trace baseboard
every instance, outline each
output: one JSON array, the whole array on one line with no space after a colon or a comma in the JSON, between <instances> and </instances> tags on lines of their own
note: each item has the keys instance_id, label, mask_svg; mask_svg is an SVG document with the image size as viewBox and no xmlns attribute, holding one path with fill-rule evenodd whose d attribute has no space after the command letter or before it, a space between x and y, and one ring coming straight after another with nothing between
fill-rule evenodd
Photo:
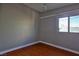
<instances>
[{"instance_id":1,"label":"baseboard","mask_svg":"<svg viewBox=\"0 0 79 59\"><path fill-rule=\"evenodd\" d=\"M19 49L26 47L39 43L39 41L38 41L36 42L35 42L24 45L18 47L12 48L11 49L0 52L0 55L13 51Z\"/></svg>"},{"instance_id":2,"label":"baseboard","mask_svg":"<svg viewBox=\"0 0 79 59\"><path fill-rule=\"evenodd\" d=\"M41 43L43 43L54 47L65 50L76 54L79 54L79 52L77 51L66 48L60 46L50 43L42 41L38 41Z\"/></svg>"},{"instance_id":3,"label":"baseboard","mask_svg":"<svg viewBox=\"0 0 79 59\"><path fill-rule=\"evenodd\" d=\"M11 48L11 49L0 52L0 55L13 51L19 49L33 45L39 43L43 43L54 47L68 51L76 54L79 54L79 52L77 51L66 48L60 46L50 43L42 41L38 41L36 42L30 43L25 45L14 48Z\"/></svg>"}]
</instances>

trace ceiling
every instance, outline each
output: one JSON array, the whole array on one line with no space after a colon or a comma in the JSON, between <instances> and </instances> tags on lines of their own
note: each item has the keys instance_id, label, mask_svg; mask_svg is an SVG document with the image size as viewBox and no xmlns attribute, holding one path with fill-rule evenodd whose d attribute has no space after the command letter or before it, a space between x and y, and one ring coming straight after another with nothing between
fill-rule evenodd
<instances>
[{"instance_id":1,"label":"ceiling","mask_svg":"<svg viewBox=\"0 0 79 59\"><path fill-rule=\"evenodd\" d=\"M25 5L29 6L31 8L37 10L35 11L43 12L54 9L59 8L65 6L73 4L71 3L25 3Z\"/></svg>"}]
</instances>

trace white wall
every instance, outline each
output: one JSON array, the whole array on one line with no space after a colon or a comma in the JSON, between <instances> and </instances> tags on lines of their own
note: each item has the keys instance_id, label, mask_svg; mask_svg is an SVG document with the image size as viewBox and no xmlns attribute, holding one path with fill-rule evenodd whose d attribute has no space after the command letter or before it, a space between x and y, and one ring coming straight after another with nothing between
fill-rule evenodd
<instances>
[{"instance_id":1,"label":"white wall","mask_svg":"<svg viewBox=\"0 0 79 59\"><path fill-rule=\"evenodd\" d=\"M55 15L55 16L47 17L47 18L42 18L42 19L40 19L40 23L41 25L40 25L40 40L45 41L45 42L49 42L49 43L55 44L59 46L61 46L73 50L79 51L79 47L78 46L79 45L79 33L65 33L64 31L63 33L58 32L58 20L57 17L59 16L60 17L61 16L75 15L74 13L79 14L78 10L79 11L78 7L79 8L79 4L63 7L63 8L57 9L53 11L54 10L44 13L41 14L41 17L49 16L49 15ZM73 11L72 13L70 10L75 10L75 9L78 9L76 12ZM67 11L70 11L70 12L67 12ZM67 13L64 13L64 12L67 12ZM61 13L62 13L62 14ZM63 13L64 13L64 14Z\"/></svg>"},{"instance_id":2,"label":"white wall","mask_svg":"<svg viewBox=\"0 0 79 59\"><path fill-rule=\"evenodd\" d=\"M37 26L39 15L37 12L31 9L26 6L25 6L22 4L0 4L0 51L2 51L13 48L19 46L20 46L33 42L37 41L36 36L35 36L37 33L36 29L37 31Z\"/></svg>"}]
</instances>

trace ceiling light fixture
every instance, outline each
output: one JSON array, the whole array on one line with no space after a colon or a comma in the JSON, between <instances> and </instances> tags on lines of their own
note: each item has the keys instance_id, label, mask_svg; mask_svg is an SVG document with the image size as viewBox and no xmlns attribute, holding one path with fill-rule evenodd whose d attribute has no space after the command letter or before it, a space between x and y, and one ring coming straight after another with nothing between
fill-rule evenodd
<instances>
[{"instance_id":1,"label":"ceiling light fixture","mask_svg":"<svg viewBox=\"0 0 79 59\"><path fill-rule=\"evenodd\" d=\"M43 11L46 11L47 9L47 4L45 3L41 5L43 6L42 7Z\"/></svg>"}]
</instances>

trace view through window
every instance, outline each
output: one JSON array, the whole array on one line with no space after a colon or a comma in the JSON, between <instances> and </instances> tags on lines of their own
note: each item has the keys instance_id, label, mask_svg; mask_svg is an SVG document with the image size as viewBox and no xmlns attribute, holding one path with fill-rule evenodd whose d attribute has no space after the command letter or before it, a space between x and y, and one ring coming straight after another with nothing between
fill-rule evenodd
<instances>
[{"instance_id":1,"label":"view through window","mask_svg":"<svg viewBox=\"0 0 79 59\"><path fill-rule=\"evenodd\" d=\"M65 18L59 18L59 31L62 32L68 32L68 17L63 17Z\"/></svg>"},{"instance_id":2,"label":"view through window","mask_svg":"<svg viewBox=\"0 0 79 59\"><path fill-rule=\"evenodd\" d=\"M79 16L73 16L71 17L70 18L70 32L79 32Z\"/></svg>"},{"instance_id":3,"label":"view through window","mask_svg":"<svg viewBox=\"0 0 79 59\"><path fill-rule=\"evenodd\" d=\"M70 32L79 33L79 15L75 16L73 16L67 17L59 18L59 32L68 32L69 31Z\"/></svg>"}]
</instances>

